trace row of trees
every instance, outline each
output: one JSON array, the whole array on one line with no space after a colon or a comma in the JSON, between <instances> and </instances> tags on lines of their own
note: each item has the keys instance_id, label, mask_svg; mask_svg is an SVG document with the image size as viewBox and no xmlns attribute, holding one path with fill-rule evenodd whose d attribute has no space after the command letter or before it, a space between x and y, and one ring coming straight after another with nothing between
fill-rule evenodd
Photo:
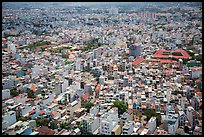
<instances>
[{"instance_id":1,"label":"row of trees","mask_svg":"<svg viewBox=\"0 0 204 137\"><path fill-rule=\"evenodd\" d=\"M20 49L31 48L31 49L39 46L48 45L52 43L48 41L36 41L38 42L34 42L34 43L27 46L21 47L18 48Z\"/></svg>"},{"instance_id":2,"label":"row of trees","mask_svg":"<svg viewBox=\"0 0 204 137\"><path fill-rule=\"evenodd\" d=\"M88 45L81 49L83 52L91 49L95 49L103 45L100 43L98 43L99 38L96 38L92 40L87 44Z\"/></svg>"}]
</instances>

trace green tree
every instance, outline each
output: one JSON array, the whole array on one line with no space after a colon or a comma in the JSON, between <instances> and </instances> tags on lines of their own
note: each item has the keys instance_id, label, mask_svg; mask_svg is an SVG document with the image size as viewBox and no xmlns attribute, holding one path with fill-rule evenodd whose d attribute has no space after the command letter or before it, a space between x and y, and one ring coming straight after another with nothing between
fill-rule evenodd
<instances>
[{"instance_id":1,"label":"green tree","mask_svg":"<svg viewBox=\"0 0 204 137\"><path fill-rule=\"evenodd\" d=\"M113 104L111 108L116 107L118 108L118 112L120 116L122 114L128 109L128 105L123 101L117 100L113 102Z\"/></svg>"},{"instance_id":2,"label":"green tree","mask_svg":"<svg viewBox=\"0 0 204 137\"><path fill-rule=\"evenodd\" d=\"M31 92L28 92L28 98L35 98L36 96L33 91L29 91Z\"/></svg>"},{"instance_id":3,"label":"green tree","mask_svg":"<svg viewBox=\"0 0 204 137\"><path fill-rule=\"evenodd\" d=\"M108 80L113 80L114 79L113 76L109 75L108 76Z\"/></svg>"},{"instance_id":4,"label":"green tree","mask_svg":"<svg viewBox=\"0 0 204 137\"><path fill-rule=\"evenodd\" d=\"M195 61L200 61L202 64L202 55L197 55L199 56L193 56L193 59L197 60Z\"/></svg>"},{"instance_id":5,"label":"green tree","mask_svg":"<svg viewBox=\"0 0 204 137\"><path fill-rule=\"evenodd\" d=\"M145 116L147 116L147 120L148 122L151 117L156 117L157 126L158 125L160 125L161 121L161 114L156 113L153 109L146 109L144 112Z\"/></svg>"},{"instance_id":6,"label":"green tree","mask_svg":"<svg viewBox=\"0 0 204 137\"><path fill-rule=\"evenodd\" d=\"M47 118L42 118L44 119L38 118L36 120L37 126L48 126L49 122L49 119Z\"/></svg>"},{"instance_id":7,"label":"green tree","mask_svg":"<svg viewBox=\"0 0 204 137\"><path fill-rule=\"evenodd\" d=\"M124 59L127 59L128 58L128 54L126 54L122 55L123 60Z\"/></svg>"},{"instance_id":8,"label":"green tree","mask_svg":"<svg viewBox=\"0 0 204 137\"><path fill-rule=\"evenodd\" d=\"M50 122L50 125L51 129L56 129L57 127L57 123L58 123L55 119L55 121Z\"/></svg>"},{"instance_id":9,"label":"green tree","mask_svg":"<svg viewBox=\"0 0 204 137\"><path fill-rule=\"evenodd\" d=\"M27 119L23 117L18 118L19 121L26 121Z\"/></svg>"},{"instance_id":10,"label":"green tree","mask_svg":"<svg viewBox=\"0 0 204 137\"><path fill-rule=\"evenodd\" d=\"M88 113L90 109L90 108L95 105L91 102L86 101L82 101L81 106L82 104L82 107L87 109Z\"/></svg>"},{"instance_id":11,"label":"green tree","mask_svg":"<svg viewBox=\"0 0 204 137\"><path fill-rule=\"evenodd\" d=\"M60 123L60 127L63 129L65 129L68 125L69 124L65 122L61 122L63 123Z\"/></svg>"},{"instance_id":12,"label":"green tree","mask_svg":"<svg viewBox=\"0 0 204 137\"><path fill-rule=\"evenodd\" d=\"M175 56L183 56L182 53L178 52L172 52L172 55Z\"/></svg>"},{"instance_id":13,"label":"green tree","mask_svg":"<svg viewBox=\"0 0 204 137\"><path fill-rule=\"evenodd\" d=\"M12 88L11 87L10 94L13 98L14 97L19 95L19 92L18 92L16 87Z\"/></svg>"}]
</instances>

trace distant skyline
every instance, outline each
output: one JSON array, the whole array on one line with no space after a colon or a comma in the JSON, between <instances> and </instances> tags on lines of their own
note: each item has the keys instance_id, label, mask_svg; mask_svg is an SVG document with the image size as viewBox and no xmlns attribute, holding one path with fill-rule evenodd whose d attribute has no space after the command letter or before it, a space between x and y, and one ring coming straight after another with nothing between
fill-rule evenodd
<instances>
[{"instance_id":1,"label":"distant skyline","mask_svg":"<svg viewBox=\"0 0 204 137\"><path fill-rule=\"evenodd\" d=\"M56 6L60 7L69 6L121 6L125 5L136 6L143 6L151 4L163 6L167 6L168 4L173 5L175 4L184 5L182 4L187 5L185 4L192 5L198 5L202 6L202 2L3 2L2 7L7 6L23 6L21 7L28 6L38 7L45 6Z\"/></svg>"}]
</instances>

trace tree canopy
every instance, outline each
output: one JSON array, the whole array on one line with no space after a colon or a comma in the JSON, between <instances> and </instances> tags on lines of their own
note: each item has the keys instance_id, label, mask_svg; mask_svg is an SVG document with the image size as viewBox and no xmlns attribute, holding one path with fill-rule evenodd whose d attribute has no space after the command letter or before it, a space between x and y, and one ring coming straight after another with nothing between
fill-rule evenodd
<instances>
[{"instance_id":1,"label":"tree canopy","mask_svg":"<svg viewBox=\"0 0 204 137\"><path fill-rule=\"evenodd\" d=\"M147 109L144 111L144 115L148 117L147 118L148 122L151 117L156 117L156 121L158 126L161 122L161 114L156 113L153 109Z\"/></svg>"},{"instance_id":2,"label":"tree canopy","mask_svg":"<svg viewBox=\"0 0 204 137\"><path fill-rule=\"evenodd\" d=\"M94 107L94 104L90 102L86 101L82 101L81 106L82 104L82 107L87 109L88 113L90 109L93 105Z\"/></svg>"},{"instance_id":3,"label":"tree canopy","mask_svg":"<svg viewBox=\"0 0 204 137\"><path fill-rule=\"evenodd\" d=\"M29 93L28 91L28 98L35 98L37 96L33 93L35 92L30 91Z\"/></svg>"},{"instance_id":4,"label":"tree canopy","mask_svg":"<svg viewBox=\"0 0 204 137\"><path fill-rule=\"evenodd\" d=\"M119 115L123 114L128 108L128 106L124 101L116 100L115 102L114 100L112 107L117 107L118 109L118 111Z\"/></svg>"},{"instance_id":5,"label":"tree canopy","mask_svg":"<svg viewBox=\"0 0 204 137\"><path fill-rule=\"evenodd\" d=\"M14 97L19 95L19 91L18 93L16 86L15 88L11 88L10 93L11 96Z\"/></svg>"},{"instance_id":6,"label":"tree canopy","mask_svg":"<svg viewBox=\"0 0 204 137\"><path fill-rule=\"evenodd\" d=\"M38 118L36 120L37 126L48 126L49 122L49 119L47 118L42 118L44 119Z\"/></svg>"}]
</instances>

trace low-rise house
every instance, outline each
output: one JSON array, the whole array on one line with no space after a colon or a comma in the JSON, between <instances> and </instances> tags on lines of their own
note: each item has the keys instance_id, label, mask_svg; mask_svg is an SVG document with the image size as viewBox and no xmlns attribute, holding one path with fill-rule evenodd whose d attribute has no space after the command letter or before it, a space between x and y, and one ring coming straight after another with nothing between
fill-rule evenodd
<instances>
[{"instance_id":1,"label":"low-rise house","mask_svg":"<svg viewBox=\"0 0 204 137\"><path fill-rule=\"evenodd\" d=\"M46 126L43 126L39 128L35 131L39 132L39 135L54 135L55 133L55 131L51 129Z\"/></svg>"}]
</instances>

